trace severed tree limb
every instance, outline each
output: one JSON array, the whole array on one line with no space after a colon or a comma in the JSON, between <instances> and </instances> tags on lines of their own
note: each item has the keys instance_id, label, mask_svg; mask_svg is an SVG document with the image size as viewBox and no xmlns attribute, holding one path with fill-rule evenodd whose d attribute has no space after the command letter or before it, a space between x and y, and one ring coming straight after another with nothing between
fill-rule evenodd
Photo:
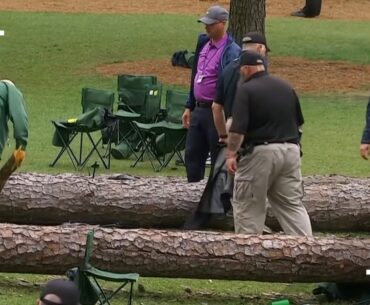
<instances>
[{"instance_id":1,"label":"severed tree limb","mask_svg":"<svg viewBox=\"0 0 370 305\"><path fill-rule=\"evenodd\" d=\"M184 178L156 177L143 177L121 176L122 180L111 180L112 176L102 176L94 178L69 174L55 175L29 173L27 174L17 174L11 177L0 195L0 222L10 222L22 224L60 224L66 222L81 222L93 224L114 224L127 228L181 228L185 221L196 208L205 186L205 182L188 184ZM305 178L305 192L304 203L309 213L314 230L355 231L370 231L370 179L335 176L314 176ZM214 228L233 231L232 216L226 220L222 217L211 222ZM267 220L267 225L278 231L279 225L271 213Z\"/></svg>"},{"instance_id":2,"label":"severed tree limb","mask_svg":"<svg viewBox=\"0 0 370 305\"><path fill-rule=\"evenodd\" d=\"M349 239L330 237L315 238L279 235L249 235L226 233L191 231L175 231L132 229L116 229L95 227L95 243L92 262L95 267L117 272L137 272L142 276L180 278L239 280L251 280L275 282L353 282L370 281L365 273L370 264L370 239ZM16 272L50 274L63 274L70 268L82 264L85 248L86 232L93 227L85 225L54 226L25 226L10 224L0 224L0 272Z\"/></svg>"}]
</instances>

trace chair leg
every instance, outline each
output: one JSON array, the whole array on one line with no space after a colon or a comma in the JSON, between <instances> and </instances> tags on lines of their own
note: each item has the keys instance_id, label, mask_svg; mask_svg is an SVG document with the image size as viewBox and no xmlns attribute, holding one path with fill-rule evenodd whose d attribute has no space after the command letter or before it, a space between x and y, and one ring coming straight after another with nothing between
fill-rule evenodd
<instances>
[{"instance_id":1,"label":"chair leg","mask_svg":"<svg viewBox=\"0 0 370 305\"><path fill-rule=\"evenodd\" d=\"M57 162L66 150L66 147L62 147L56 157L49 165L50 167L54 167Z\"/></svg>"},{"instance_id":2,"label":"chair leg","mask_svg":"<svg viewBox=\"0 0 370 305\"><path fill-rule=\"evenodd\" d=\"M177 155L183 164L185 164L185 161L183 156L181 152L181 146L182 148L186 138L186 133L181 139L178 144L179 145L176 145L175 151Z\"/></svg>"},{"instance_id":3,"label":"chair leg","mask_svg":"<svg viewBox=\"0 0 370 305\"><path fill-rule=\"evenodd\" d=\"M106 304L110 305L111 304L110 301L118 292L128 284L130 284L130 288L128 292L129 293L128 298L128 305L132 305L133 286L134 282L132 281L127 281L123 283L113 291L110 295L106 295L104 291L98 281L95 277L92 277L92 278L99 289L99 290L101 293L98 300L100 305L104 305Z\"/></svg>"},{"instance_id":4,"label":"chair leg","mask_svg":"<svg viewBox=\"0 0 370 305\"><path fill-rule=\"evenodd\" d=\"M135 283L131 282L130 283L130 288L129 292L128 305L132 305L132 300L133 288L133 284Z\"/></svg>"},{"instance_id":5,"label":"chair leg","mask_svg":"<svg viewBox=\"0 0 370 305\"><path fill-rule=\"evenodd\" d=\"M148 158L155 172L159 172L162 169L164 161L165 161L165 155L162 162L161 157L157 156L155 152L155 148L151 146L151 144L152 143L148 142L148 154L147 152ZM160 167L156 167L154 161L155 163L155 159L158 162L159 166Z\"/></svg>"},{"instance_id":6,"label":"chair leg","mask_svg":"<svg viewBox=\"0 0 370 305\"><path fill-rule=\"evenodd\" d=\"M131 167L135 167L140 160L141 158L142 160L145 154L146 154L152 167L155 172L159 172L161 170L162 166L162 162L159 157L156 156L155 153L151 148L150 138L146 137L145 133L138 130L138 133L141 140L143 146L142 151L139 157ZM154 162L155 159L159 164L159 167L157 168Z\"/></svg>"},{"instance_id":7,"label":"chair leg","mask_svg":"<svg viewBox=\"0 0 370 305\"><path fill-rule=\"evenodd\" d=\"M107 158L107 169L110 169L111 157L111 142L109 139L109 141L106 154L105 154Z\"/></svg>"},{"instance_id":8,"label":"chair leg","mask_svg":"<svg viewBox=\"0 0 370 305\"><path fill-rule=\"evenodd\" d=\"M133 153L136 158L137 158L136 152L140 151L141 150L143 145L144 145L143 140L141 136L140 131L137 127L133 121L130 121L131 133L131 135L135 135L135 134L139 136L139 142L135 145L137 146L133 147L128 142L130 141L127 141L127 143L132 150ZM143 154L141 154L140 162L141 161L143 161Z\"/></svg>"},{"instance_id":9,"label":"chair leg","mask_svg":"<svg viewBox=\"0 0 370 305\"><path fill-rule=\"evenodd\" d=\"M183 164L185 164L185 161L183 156L181 152L182 151L177 150L176 153L178 157Z\"/></svg>"},{"instance_id":10,"label":"chair leg","mask_svg":"<svg viewBox=\"0 0 370 305\"><path fill-rule=\"evenodd\" d=\"M144 152L145 154L145 150L144 148L138 157L137 155L135 162L130 166L133 168L136 166L139 161L143 160Z\"/></svg>"},{"instance_id":11,"label":"chair leg","mask_svg":"<svg viewBox=\"0 0 370 305\"><path fill-rule=\"evenodd\" d=\"M120 131L119 126L118 129L118 140L116 145L118 146L124 141L127 145L132 153L135 157L137 159L138 159L138 155L130 141L129 138L137 133L137 131L133 123L130 120L129 125L130 127L128 131L122 135L121 140L119 139ZM140 143L139 144L140 146Z\"/></svg>"},{"instance_id":12,"label":"chair leg","mask_svg":"<svg viewBox=\"0 0 370 305\"><path fill-rule=\"evenodd\" d=\"M96 143L89 132L86 132L87 135L93 147L92 148L88 155L87 155L83 161L81 161L80 168L81 169L84 167L94 152L96 152L98 155L101 161L106 169L109 169L110 163L111 162L105 162L104 158L101 153L100 153L98 148L102 140L102 138L99 139ZM82 155L82 147L80 147L80 152ZM82 143L82 140L81 141Z\"/></svg>"},{"instance_id":13,"label":"chair leg","mask_svg":"<svg viewBox=\"0 0 370 305\"><path fill-rule=\"evenodd\" d=\"M104 152L103 157L107 159L107 167L105 168L109 169L110 168L111 160L111 155L112 139L119 125L118 126L118 122L116 122L115 125L108 127L108 137L107 147ZM117 131L117 140L119 136Z\"/></svg>"},{"instance_id":14,"label":"chair leg","mask_svg":"<svg viewBox=\"0 0 370 305\"><path fill-rule=\"evenodd\" d=\"M175 147L174 150L170 153L169 157L167 157L161 165L159 169L159 171L161 170L169 164L175 154L177 154L183 163L185 163L182 156L180 151L179 150L185 140L185 136L184 135Z\"/></svg>"},{"instance_id":15,"label":"chair leg","mask_svg":"<svg viewBox=\"0 0 370 305\"><path fill-rule=\"evenodd\" d=\"M80 138L80 142L79 157L79 163L81 167L83 167L82 164L82 157L83 141L83 133L81 132Z\"/></svg>"},{"instance_id":16,"label":"chair leg","mask_svg":"<svg viewBox=\"0 0 370 305\"><path fill-rule=\"evenodd\" d=\"M136 159L134 163L130 166L133 167L135 167L140 160L142 160L145 154L147 155L152 167L155 171L159 171L158 170L153 162L153 157L156 158L154 153L150 150L150 143L147 137L146 136L145 132L141 132L138 128L137 130L137 134L138 134L143 147L142 146L142 150L140 154Z\"/></svg>"},{"instance_id":17,"label":"chair leg","mask_svg":"<svg viewBox=\"0 0 370 305\"><path fill-rule=\"evenodd\" d=\"M107 297L101 286L98 281L97 281L95 277L93 277L93 279L95 283L98 287L100 292L98 299L100 305L102 305L106 304L110 305L109 299Z\"/></svg>"},{"instance_id":18,"label":"chair leg","mask_svg":"<svg viewBox=\"0 0 370 305\"><path fill-rule=\"evenodd\" d=\"M58 160L60 159L64 152L68 152L67 153L75 169L78 169L80 163L70 146L70 145L74 139L77 135L77 133L73 132L72 133L68 141L66 142L57 127L58 126L55 126L57 134L62 142L63 146L59 152L56 157L49 165L50 167L54 167Z\"/></svg>"},{"instance_id":19,"label":"chair leg","mask_svg":"<svg viewBox=\"0 0 370 305\"><path fill-rule=\"evenodd\" d=\"M175 151L174 151L172 152L171 152L169 156L167 158L166 157L164 161L161 165L158 171L160 171L169 164L169 163L175 154Z\"/></svg>"}]
</instances>

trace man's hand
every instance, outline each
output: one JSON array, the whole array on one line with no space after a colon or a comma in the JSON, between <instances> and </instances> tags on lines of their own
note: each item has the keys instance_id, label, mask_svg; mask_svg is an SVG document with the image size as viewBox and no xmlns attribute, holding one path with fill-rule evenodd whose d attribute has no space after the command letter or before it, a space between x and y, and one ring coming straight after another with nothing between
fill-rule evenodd
<instances>
[{"instance_id":1,"label":"man's hand","mask_svg":"<svg viewBox=\"0 0 370 305\"><path fill-rule=\"evenodd\" d=\"M190 109L186 108L182 116L182 123L184 127L184 128L188 129L190 125L190 120L191 114Z\"/></svg>"},{"instance_id":2,"label":"man's hand","mask_svg":"<svg viewBox=\"0 0 370 305\"><path fill-rule=\"evenodd\" d=\"M360 147L360 154L363 159L368 160L369 152L370 148L370 144L361 144Z\"/></svg>"},{"instance_id":3,"label":"man's hand","mask_svg":"<svg viewBox=\"0 0 370 305\"><path fill-rule=\"evenodd\" d=\"M233 156L231 157L227 157L226 162L227 169L229 173L229 174L234 175L237 169L237 156Z\"/></svg>"},{"instance_id":4,"label":"man's hand","mask_svg":"<svg viewBox=\"0 0 370 305\"><path fill-rule=\"evenodd\" d=\"M226 155L226 162L227 168L229 173L233 175L236 172L237 168L237 164L239 155L238 152L244 139L244 135L232 132L230 132L228 136L228 143Z\"/></svg>"}]
</instances>

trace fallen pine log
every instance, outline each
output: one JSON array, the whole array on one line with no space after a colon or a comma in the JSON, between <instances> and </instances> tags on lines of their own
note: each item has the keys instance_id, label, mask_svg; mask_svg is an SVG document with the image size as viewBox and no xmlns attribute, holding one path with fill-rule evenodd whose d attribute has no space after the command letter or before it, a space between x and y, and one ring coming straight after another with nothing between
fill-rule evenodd
<instances>
[{"instance_id":1,"label":"fallen pine log","mask_svg":"<svg viewBox=\"0 0 370 305\"><path fill-rule=\"evenodd\" d=\"M156 177L143 177L121 176L118 180L113 176L102 176L93 178L69 174L53 175L30 173L26 174L17 174L11 177L0 196L0 222L9 222L23 224L49 224L54 225L66 222L80 222L92 224L114 224L127 228L181 228L185 221L196 208L205 186L205 182L188 184L184 178ZM355 231L370 231L370 179L353 178L338 176L314 176L305 178L305 192L304 203L309 213L314 230ZM213 227L233 231L232 217L226 219L222 218L213 222ZM270 214L267 220L267 225L278 231L279 226L275 218Z\"/></svg>"},{"instance_id":2,"label":"fallen pine log","mask_svg":"<svg viewBox=\"0 0 370 305\"><path fill-rule=\"evenodd\" d=\"M132 229L116 229L95 227L95 241L92 262L94 266L117 272L138 272L142 276L158 277L263 281L274 282L357 282L369 280L365 274L370 264L370 239L348 239L332 237L313 238L281 235L244 235L240 234L193 231L175 231ZM93 227L87 225L49 226L25 226L10 224L0 224L0 272L14 272L48 274L64 274L70 268L81 264L84 257L86 232Z\"/></svg>"}]
</instances>

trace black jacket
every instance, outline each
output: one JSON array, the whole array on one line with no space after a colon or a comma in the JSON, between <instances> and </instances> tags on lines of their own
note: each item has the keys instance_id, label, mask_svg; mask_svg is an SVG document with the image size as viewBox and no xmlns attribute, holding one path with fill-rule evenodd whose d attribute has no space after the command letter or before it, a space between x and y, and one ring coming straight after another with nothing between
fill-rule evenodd
<instances>
[{"instance_id":1,"label":"black jacket","mask_svg":"<svg viewBox=\"0 0 370 305\"><path fill-rule=\"evenodd\" d=\"M366 118L366 124L365 129L364 129L362 138L361 143L364 144L370 144L370 97L369 100L367 107Z\"/></svg>"}]
</instances>

